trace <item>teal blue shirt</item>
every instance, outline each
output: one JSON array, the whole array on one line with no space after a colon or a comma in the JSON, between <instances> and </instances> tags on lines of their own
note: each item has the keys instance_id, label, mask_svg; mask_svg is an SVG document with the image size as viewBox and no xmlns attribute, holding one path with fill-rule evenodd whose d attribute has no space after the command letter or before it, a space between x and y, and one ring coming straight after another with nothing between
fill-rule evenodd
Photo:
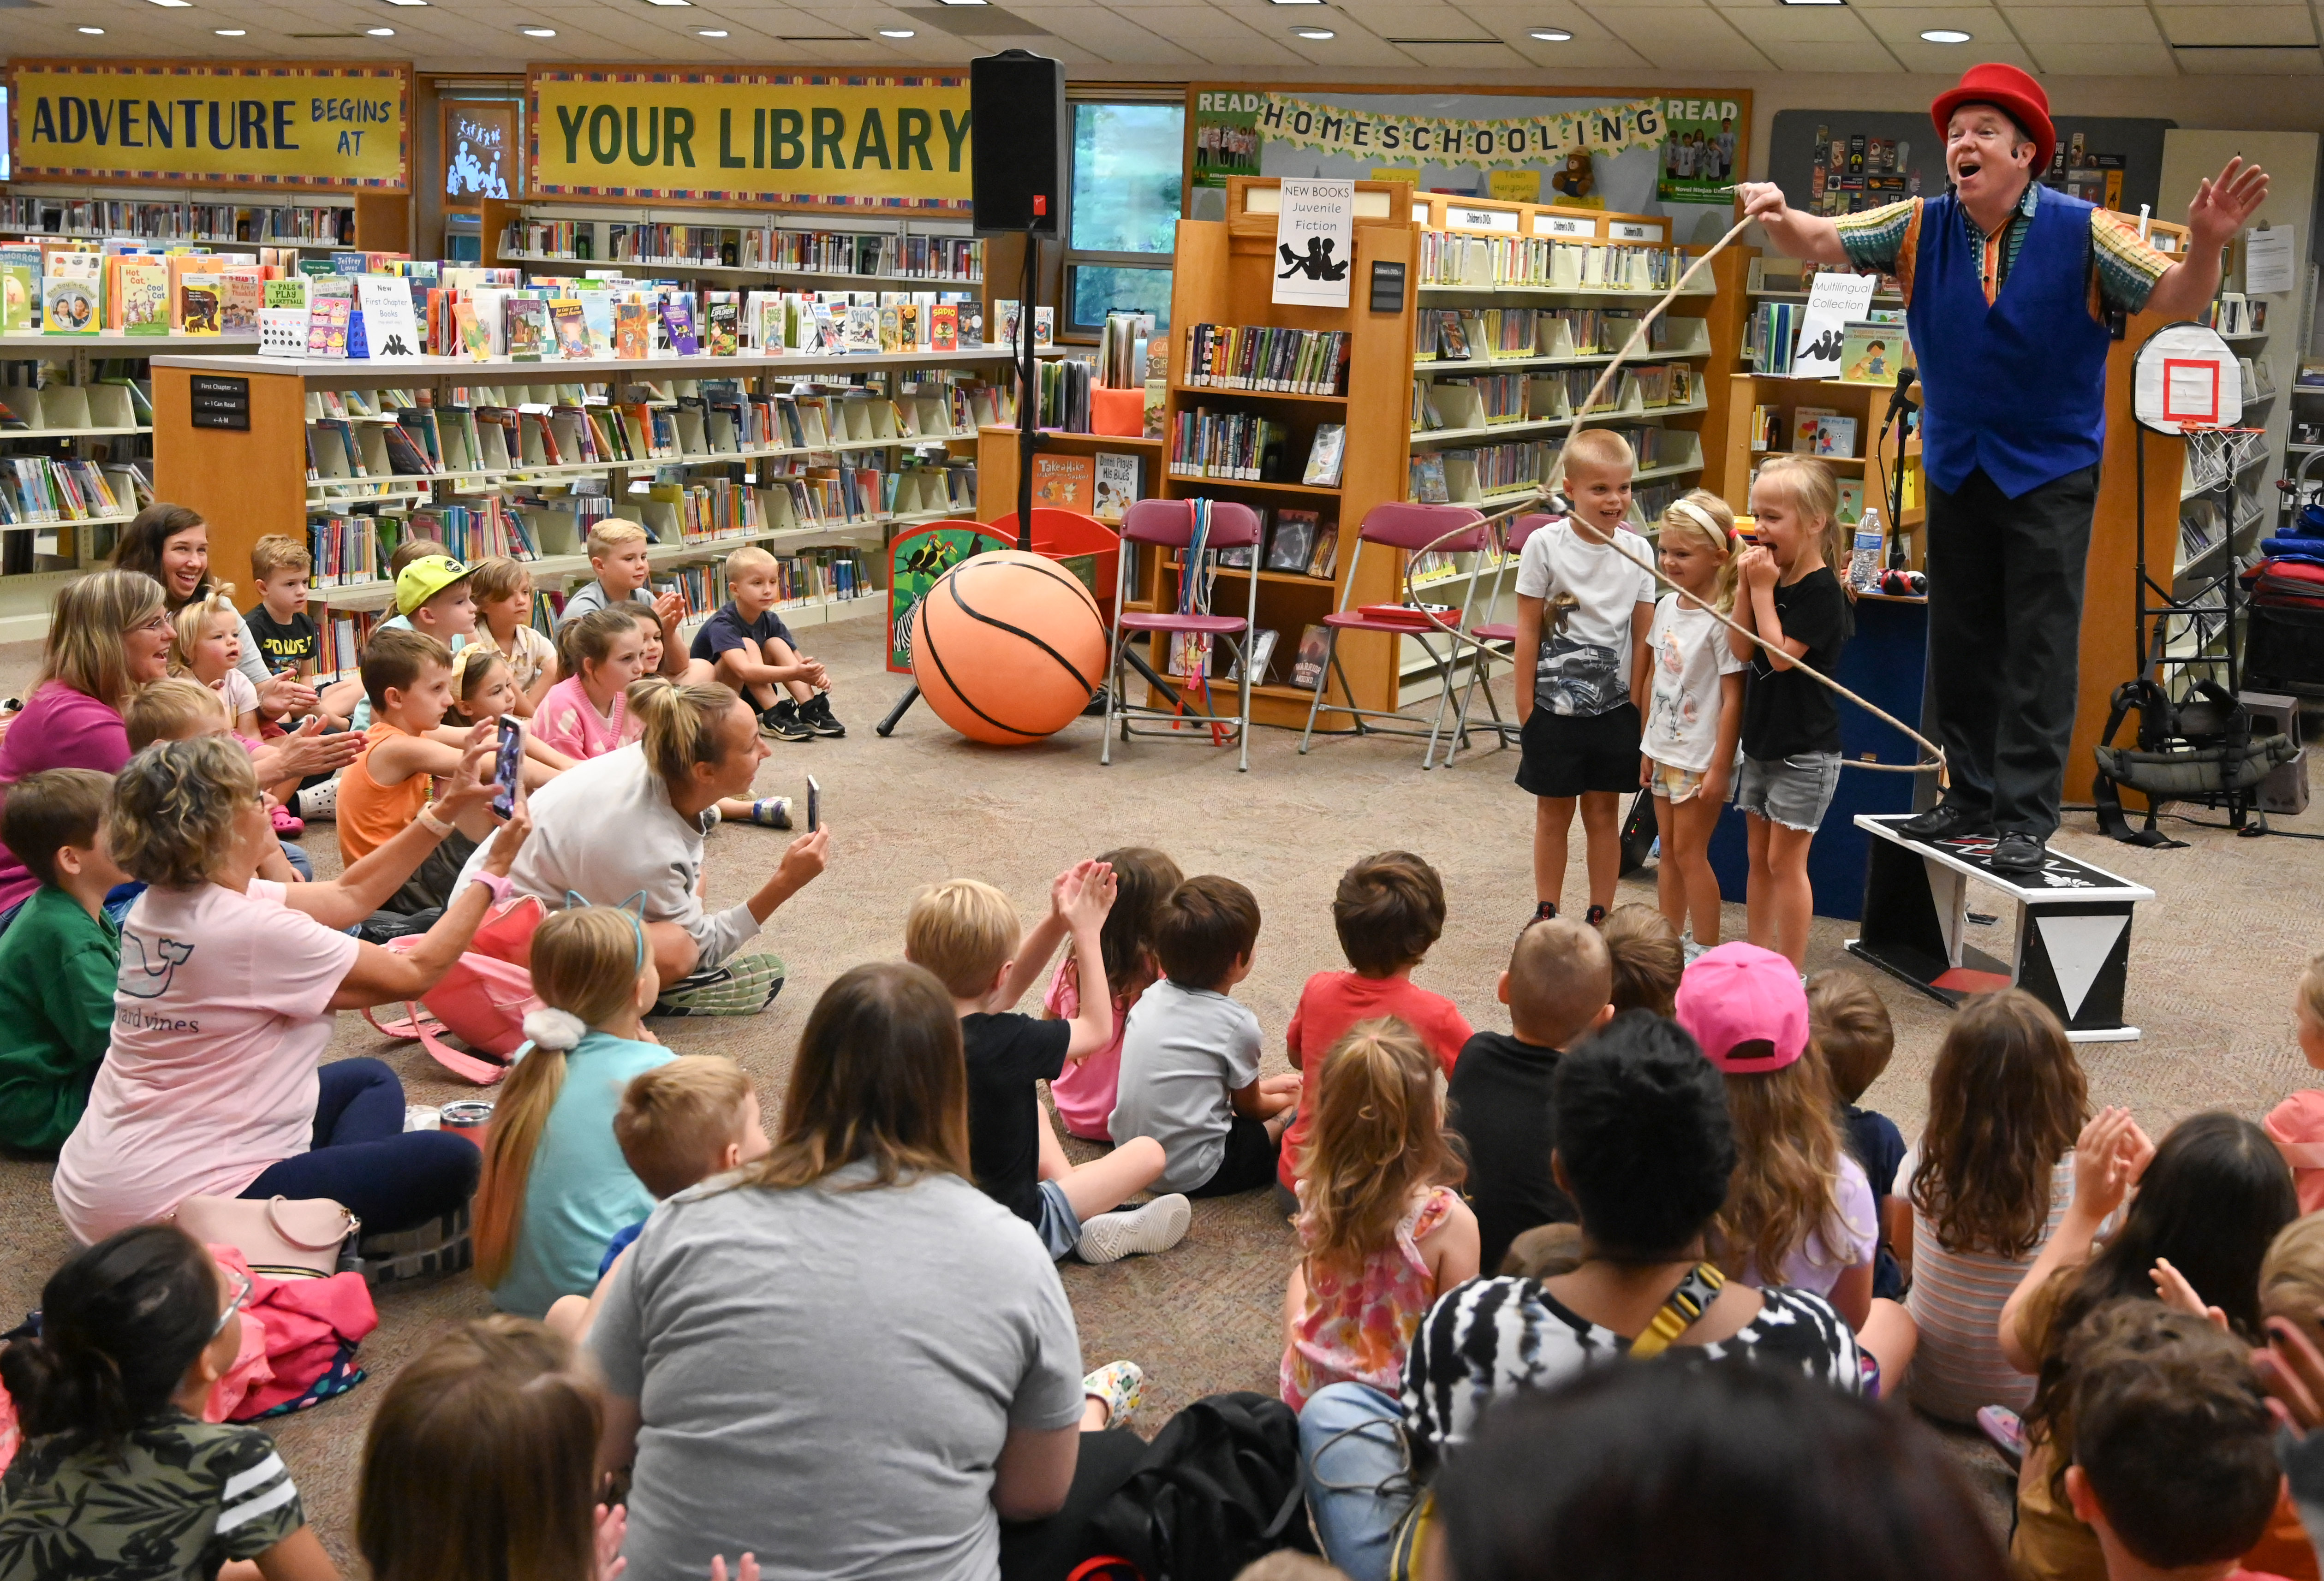
<instances>
[{"instance_id":1,"label":"teal blue shirt","mask_svg":"<svg viewBox=\"0 0 2324 1581\"><path fill-rule=\"evenodd\" d=\"M508 1273L492 1293L497 1308L539 1319L560 1295L591 1293L608 1241L617 1232L650 1214L656 1200L626 1164L613 1135L613 1123L630 1080L676 1057L662 1045L613 1037L592 1029L565 1058L567 1070L530 1162L517 1244ZM526 1046L521 1058L557 1057Z\"/></svg>"},{"instance_id":2,"label":"teal blue shirt","mask_svg":"<svg viewBox=\"0 0 2324 1581\"><path fill-rule=\"evenodd\" d=\"M0 1143L25 1150L52 1153L63 1144L85 1109L96 1073L109 1045L120 949L118 929L100 914L93 918L69 893L44 885L27 900L0 939Z\"/></svg>"}]
</instances>

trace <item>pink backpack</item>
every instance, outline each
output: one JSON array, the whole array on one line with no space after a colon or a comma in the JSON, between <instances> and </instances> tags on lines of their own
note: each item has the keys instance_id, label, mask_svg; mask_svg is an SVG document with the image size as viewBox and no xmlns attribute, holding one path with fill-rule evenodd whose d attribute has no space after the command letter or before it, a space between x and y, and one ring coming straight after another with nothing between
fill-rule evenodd
<instances>
[{"instance_id":1,"label":"pink backpack","mask_svg":"<svg viewBox=\"0 0 2324 1581\"><path fill-rule=\"evenodd\" d=\"M402 1019L382 1022L372 1008L363 1013L376 1029L392 1037L419 1040L433 1059L453 1073L478 1086L496 1083L507 1071L507 1060L526 1040L521 1023L529 1013L545 1007L533 993L529 966L503 956L528 956L530 934L545 913L540 900L521 896L494 913L480 929L472 945L416 1006L406 1000ZM409 935L388 941L385 949L408 951L422 935ZM447 1032L470 1046L465 1052L442 1041Z\"/></svg>"}]
</instances>

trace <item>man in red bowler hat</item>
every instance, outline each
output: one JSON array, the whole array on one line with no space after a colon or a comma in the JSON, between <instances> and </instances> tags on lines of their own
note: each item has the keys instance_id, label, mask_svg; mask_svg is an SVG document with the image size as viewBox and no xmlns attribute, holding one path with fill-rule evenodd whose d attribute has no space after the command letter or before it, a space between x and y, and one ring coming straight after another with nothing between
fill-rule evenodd
<instances>
[{"instance_id":1,"label":"man in red bowler hat","mask_svg":"<svg viewBox=\"0 0 2324 1581\"><path fill-rule=\"evenodd\" d=\"M1923 462L1927 488L1931 660L1935 715L1952 783L1942 802L1903 826L1916 840L1996 834L1991 865L2006 872L2038 872L2056 825L2075 711L2081 602L2102 446L2109 316L2153 310L2172 319L2200 317L2219 287L2221 250L2265 198L2265 172L2235 159L2189 205L2189 251L2175 259L2145 244L2134 221L2040 185L2058 142L2043 87L2014 66L1978 64L1932 106L1952 190L1831 219L1793 211L1775 184L1744 183L1741 199L1781 253L1817 262L1895 274L1903 288L1923 395Z\"/></svg>"}]
</instances>

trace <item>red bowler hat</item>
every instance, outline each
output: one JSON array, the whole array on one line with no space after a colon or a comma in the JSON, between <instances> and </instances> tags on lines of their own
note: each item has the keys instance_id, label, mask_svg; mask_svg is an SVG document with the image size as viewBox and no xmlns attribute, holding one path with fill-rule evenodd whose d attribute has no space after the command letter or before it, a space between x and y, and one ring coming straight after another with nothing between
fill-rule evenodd
<instances>
[{"instance_id":1,"label":"red bowler hat","mask_svg":"<svg viewBox=\"0 0 2324 1581\"><path fill-rule=\"evenodd\" d=\"M1951 114L1965 103L1987 103L1997 106L2015 121L2035 144L2035 155L2030 172L2038 181L2052 160L2057 136L2051 119L2046 94L2034 78L2021 69L2003 63L1985 63L1969 68L1955 88L1939 97L1932 106L1932 118L1941 140L1946 135Z\"/></svg>"}]
</instances>

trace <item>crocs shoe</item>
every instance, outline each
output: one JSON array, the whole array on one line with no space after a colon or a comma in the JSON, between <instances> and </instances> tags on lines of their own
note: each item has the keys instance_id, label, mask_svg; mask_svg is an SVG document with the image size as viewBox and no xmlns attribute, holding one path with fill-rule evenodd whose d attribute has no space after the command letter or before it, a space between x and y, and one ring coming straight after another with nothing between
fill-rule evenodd
<instances>
[{"instance_id":1,"label":"crocs shoe","mask_svg":"<svg viewBox=\"0 0 2324 1581\"><path fill-rule=\"evenodd\" d=\"M2014 1469L2022 1466L2026 1446L2026 1436L2023 1421L2017 1414L1997 1405L1987 1405L1978 1409L1975 1415L1976 1424Z\"/></svg>"},{"instance_id":2,"label":"crocs shoe","mask_svg":"<svg viewBox=\"0 0 2324 1581\"><path fill-rule=\"evenodd\" d=\"M336 821L337 781L333 779L304 786L295 793L290 810L304 821Z\"/></svg>"},{"instance_id":3,"label":"crocs shoe","mask_svg":"<svg viewBox=\"0 0 2324 1581\"><path fill-rule=\"evenodd\" d=\"M771 796L754 800L752 804L751 823L758 826L781 830L791 829L790 799L785 796Z\"/></svg>"},{"instance_id":4,"label":"crocs shoe","mask_svg":"<svg viewBox=\"0 0 2324 1581\"><path fill-rule=\"evenodd\" d=\"M1179 1243L1191 1225L1191 1204L1185 1196L1173 1193L1158 1197L1135 1209L1096 1215L1085 1222L1075 1250L1084 1262L1095 1264L1110 1264L1128 1255L1159 1253Z\"/></svg>"},{"instance_id":5,"label":"crocs shoe","mask_svg":"<svg viewBox=\"0 0 2324 1581\"><path fill-rule=\"evenodd\" d=\"M279 802L269 802L269 812L272 828L279 836L291 838L303 834L305 823Z\"/></svg>"},{"instance_id":6,"label":"crocs shoe","mask_svg":"<svg viewBox=\"0 0 2324 1581\"><path fill-rule=\"evenodd\" d=\"M452 1212L409 1230L359 1236L351 1257L343 1255L340 1270L362 1273L370 1286L425 1275L458 1273L474 1266L470 1207L465 1203Z\"/></svg>"},{"instance_id":7,"label":"crocs shoe","mask_svg":"<svg viewBox=\"0 0 2324 1581\"><path fill-rule=\"evenodd\" d=\"M1084 1396L1101 1400L1108 1408L1107 1428L1121 1428L1135 1412L1142 1397L1143 1372L1134 1362L1118 1359L1084 1376Z\"/></svg>"}]
</instances>

